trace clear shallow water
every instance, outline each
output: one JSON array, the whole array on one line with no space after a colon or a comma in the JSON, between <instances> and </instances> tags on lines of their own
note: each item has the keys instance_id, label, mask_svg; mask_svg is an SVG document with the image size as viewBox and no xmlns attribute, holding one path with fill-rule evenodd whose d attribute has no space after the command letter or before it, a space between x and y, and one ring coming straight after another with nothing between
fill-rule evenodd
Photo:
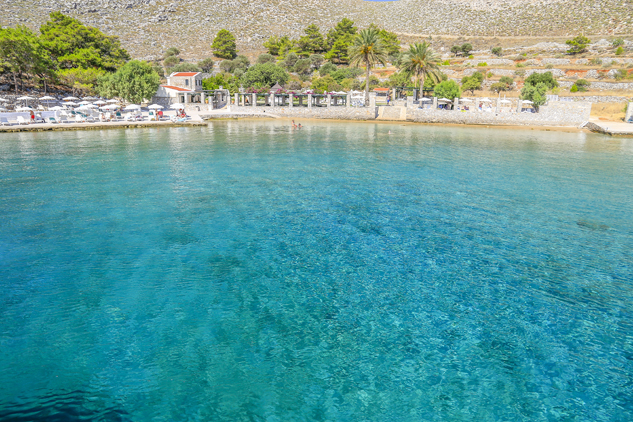
<instances>
[{"instance_id":1,"label":"clear shallow water","mask_svg":"<svg viewBox=\"0 0 633 422\"><path fill-rule=\"evenodd\" d=\"M633 416L633 141L566 133L366 124L312 123L295 134L278 122L230 122L209 127L118 131L3 134L0 139L0 420L249 421L630 421Z\"/></svg>"}]
</instances>

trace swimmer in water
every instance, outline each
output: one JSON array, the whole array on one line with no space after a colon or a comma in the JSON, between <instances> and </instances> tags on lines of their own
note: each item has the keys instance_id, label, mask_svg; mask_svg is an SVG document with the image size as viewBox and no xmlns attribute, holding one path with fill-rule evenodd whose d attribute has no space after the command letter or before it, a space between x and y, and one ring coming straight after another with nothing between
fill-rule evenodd
<instances>
[{"instance_id":1,"label":"swimmer in water","mask_svg":"<svg viewBox=\"0 0 633 422\"><path fill-rule=\"evenodd\" d=\"M298 124L298 128L301 129L302 127L302 125L300 124Z\"/></svg>"},{"instance_id":2,"label":"swimmer in water","mask_svg":"<svg viewBox=\"0 0 633 422\"><path fill-rule=\"evenodd\" d=\"M292 120L292 127L296 129L297 127L297 125L296 125L294 120Z\"/></svg>"}]
</instances>

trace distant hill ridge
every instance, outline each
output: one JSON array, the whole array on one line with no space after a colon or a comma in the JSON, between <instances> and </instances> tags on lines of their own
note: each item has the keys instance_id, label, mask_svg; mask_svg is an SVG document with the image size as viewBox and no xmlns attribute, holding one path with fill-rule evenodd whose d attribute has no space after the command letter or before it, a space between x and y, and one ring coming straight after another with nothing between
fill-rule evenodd
<instances>
[{"instance_id":1,"label":"distant hill ridge","mask_svg":"<svg viewBox=\"0 0 633 422\"><path fill-rule=\"evenodd\" d=\"M168 47L176 46L183 51L183 56L204 57L210 54L209 46L218 29L226 28L236 34L240 50L260 49L263 41L271 35L287 34L296 38L309 23L316 23L324 32L344 17L349 17L361 28L373 22L391 31L410 34L478 36L563 36L583 33L611 35L621 33L633 33L633 0L401 0L390 2L371 2L359 0L182 0L177 2L169 0L33 0L27 3L21 0L4 0L0 22L2 26L26 25L36 29L45 21L51 11L60 10L104 31L120 37L125 47L134 57L150 57L159 55Z\"/></svg>"}]
</instances>

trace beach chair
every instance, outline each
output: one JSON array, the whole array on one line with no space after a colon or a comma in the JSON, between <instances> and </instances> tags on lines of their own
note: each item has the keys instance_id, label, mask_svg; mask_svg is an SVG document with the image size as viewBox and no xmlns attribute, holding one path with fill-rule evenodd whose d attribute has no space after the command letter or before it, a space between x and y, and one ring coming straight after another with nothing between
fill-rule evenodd
<instances>
[{"instance_id":1,"label":"beach chair","mask_svg":"<svg viewBox=\"0 0 633 422\"><path fill-rule=\"evenodd\" d=\"M54 124L58 123L57 119L56 118L51 116L51 117L48 118L49 123L54 123Z\"/></svg>"},{"instance_id":2,"label":"beach chair","mask_svg":"<svg viewBox=\"0 0 633 422\"><path fill-rule=\"evenodd\" d=\"M59 123L63 124L66 123L66 124L71 123L67 114L65 113L61 113L59 117Z\"/></svg>"},{"instance_id":3,"label":"beach chair","mask_svg":"<svg viewBox=\"0 0 633 422\"><path fill-rule=\"evenodd\" d=\"M22 125L23 124L28 125L29 123L29 121L25 119L21 116L19 116L18 115L17 120L18 125Z\"/></svg>"},{"instance_id":4,"label":"beach chair","mask_svg":"<svg viewBox=\"0 0 633 422\"><path fill-rule=\"evenodd\" d=\"M35 116L35 121L33 122L38 123L45 123L45 119L40 115L42 114L39 114Z\"/></svg>"},{"instance_id":5,"label":"beach chair","mask_svg":"<svg viewBox=\"0 0 633 422\"><path fill-rule=\"evenodd\" d=\"M0 125L5 126L10 126L11 124L6 117L0 117Z\"/></svg>"},{"instance_id":6,"label":"beach chair","mask_svg":"<svg viewBox=\"0 0 633 422\"><path fill-rule=\"evenodd\" d=\"M84 116L81 114L76 114L74 119L75 123L82 123L86 121Z\"/></svg>"},{"instance_id":7,"label":"beach chair","mask_svg":"<svg viewBox=\"0 0 633 422\"><path fill-rule=\"evenodd\" d=\"M155 112L152 110L150 110L148 114L149 121L155 121L157 120Z\"/></svg>"},{"instance_id":8,"label":"beach chair","mask_svg":"<svg viewBox=\"0 0 633 422\"><path fill-rule=\"evenodd\" d=\"M121 112L117 111L114 116L114 119L117 120L122 120L123 118Z\"/></svg>"}]
</instances>

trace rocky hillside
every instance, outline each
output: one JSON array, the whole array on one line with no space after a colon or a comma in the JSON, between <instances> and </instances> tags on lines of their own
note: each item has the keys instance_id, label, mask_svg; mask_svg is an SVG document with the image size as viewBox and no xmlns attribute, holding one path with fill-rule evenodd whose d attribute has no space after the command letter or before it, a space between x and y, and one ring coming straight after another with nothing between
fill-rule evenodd
<instances>
[{"instance_id":1,"label":"rocky hillside","mask_svg":"<svg viewBox=\"0 0 633 422\"><path fill-rule=\"evenodd\" d=\"M273 34L288 34L296 36L311 22L325 30L344 17L352 18L360 27L376 22L387 29L405 35L520 36L564 36L582 33L608 35L633 33L633 0L402 0L390 2L369 2L361 0L210 0L71 0L3 0L3 11L0 15L0 26L23 24L36 29L46 20L49 12L59 10L76 17L86 24L95 26L107 33L120 36L124 45L134 57L149 58L158 57L167 47L176 46L183 51L183 58L202 58L210 55L209 45L218 29L226 28L234 32L238 38L238 46L243 52L260 49L264 39Z\"/></svg>"}]
</instances>

